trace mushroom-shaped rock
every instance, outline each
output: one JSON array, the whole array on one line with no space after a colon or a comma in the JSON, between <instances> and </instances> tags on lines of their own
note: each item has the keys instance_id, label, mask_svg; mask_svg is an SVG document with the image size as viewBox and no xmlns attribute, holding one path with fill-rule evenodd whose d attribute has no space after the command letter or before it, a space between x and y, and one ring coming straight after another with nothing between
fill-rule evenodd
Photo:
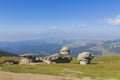
<instances>
[{"instance_id":1,"label":"mushroom-shaped rock","mask_svg":"<svg viewBox=\"0 0 120 80\"><path fill-rule=\"evenodd\" d=\"M60 50L60 54L65 55L70 55L70 51L69 47L64 47Z\"/></svg>"},{"instance_id":2,"label":"mushroom-shaped rock","mask_svg":"<svg viewBox=\"0 0 120 80\"><path fill-rule=\"evenodd\" d=\"M54 54L43 58L43 62L48 63L46 64L57 63L69 63L72 59L72 57L70 55L70 49L67 47L63 47L60 51L60 53Z\"/></svg>"},{"instance_id":3,"label":"mushroom-shaped rock","mask_svg":"<svg viewBox=\"0 0 120 80\"><path fill-rule=\"evenodd\" d=\"M77 60L78 60L80 64L90 64L90 61L94 58L93 54L92 54L89 52L83 52L79 54L77 58Z\"/></svg>"}]
</instances>

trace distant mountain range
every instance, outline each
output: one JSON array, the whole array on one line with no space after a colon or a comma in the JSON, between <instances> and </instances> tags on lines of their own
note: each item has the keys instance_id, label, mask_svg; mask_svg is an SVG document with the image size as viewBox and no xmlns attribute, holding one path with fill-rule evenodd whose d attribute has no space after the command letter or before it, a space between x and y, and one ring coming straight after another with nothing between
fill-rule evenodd
<instances>
[{"instance_id":1,"label":"distant mountain range","mask_svg":"<svg viewBox=\"0 0 120 80\"><path fill-rule=\"evenodd\" d=\"M100 40L86 41L68 41L64 40L60 41L45 41L37 40L29 41L13 42L0 42L0 49L3 50L4 50L11 53L18 54L30 53L40 55L50 55L55 53L59 53L61 48L64 46L66 46L70 47L71 51L71 55L75 57L80 53L86 51L88 51L92 53L97 56L98 55L120 55L120 39L116 39L118 40L108 40L104 41Z\"/></svg>"}]
</instances>

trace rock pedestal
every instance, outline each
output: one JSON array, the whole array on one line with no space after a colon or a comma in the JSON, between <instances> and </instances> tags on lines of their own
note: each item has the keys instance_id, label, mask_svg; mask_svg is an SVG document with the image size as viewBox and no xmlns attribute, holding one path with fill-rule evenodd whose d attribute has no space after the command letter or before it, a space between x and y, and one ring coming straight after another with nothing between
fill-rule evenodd
<instances>
[{"instance_id":1,"label":"rock pedestal","mask_svg":"<svg viewBox=\"0 0 120 80\"><path fill-rule=\"evenodd\" d=\"M48 56L43 58L43 62L48 63L46 64L57 63L69 63L72 59L72 57L70 55L70 49L67 47L63 47L60 51L60 53L54 54L50 56Z\"/></svg>"}]
</instances>

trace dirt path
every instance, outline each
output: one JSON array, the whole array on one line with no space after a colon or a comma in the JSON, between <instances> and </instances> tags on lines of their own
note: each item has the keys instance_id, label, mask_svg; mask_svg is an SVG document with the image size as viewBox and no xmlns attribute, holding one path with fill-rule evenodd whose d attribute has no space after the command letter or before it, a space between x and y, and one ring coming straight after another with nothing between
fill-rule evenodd
<instances>
[{"instance_id":1,"label":"dirt path","mask_svg":"<svg viewBox=\"0 0 120 80\"><path fill-rule=\"evenodd\" d=\"M0 80L90 80L92 79L88 78L87 77L82 79L70 77L66 77L54 76L46 75L32 74L22 73L18 73L4 72L0 71Z\"/></svg>"},{"instance_id":2,"label":"dirt path","mask_svg":"<svg viewBox=\"0 0 120 80\"><path fill-rule=\"evenodd\" d=\"M45 75L37 74L23 73L16 73L8 72L4 72L0 71L0 80L119 80L117 79L92 79L88 77L85 77L81 79L79 78L67 77L57 76Z\"/></svg>"}]
</instances>

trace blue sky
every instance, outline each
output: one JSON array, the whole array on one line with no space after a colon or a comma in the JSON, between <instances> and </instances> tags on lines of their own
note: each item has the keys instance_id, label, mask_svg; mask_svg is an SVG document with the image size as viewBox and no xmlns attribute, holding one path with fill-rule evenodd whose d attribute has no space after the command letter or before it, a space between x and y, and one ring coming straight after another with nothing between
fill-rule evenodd
<instances>
[{"instance_id":1,"label":"blue sky","mask_svg":"<svg viewBox=\"0 0 120 80\"><path fill-rule=\"evenodd\" d=\"M27 40L46 39L59 39L72 40L76 39L85 40L97 40L118 39L120 36L120 0L0 0L0 41L14 41Z\"/></svg>"}]
</instances>

